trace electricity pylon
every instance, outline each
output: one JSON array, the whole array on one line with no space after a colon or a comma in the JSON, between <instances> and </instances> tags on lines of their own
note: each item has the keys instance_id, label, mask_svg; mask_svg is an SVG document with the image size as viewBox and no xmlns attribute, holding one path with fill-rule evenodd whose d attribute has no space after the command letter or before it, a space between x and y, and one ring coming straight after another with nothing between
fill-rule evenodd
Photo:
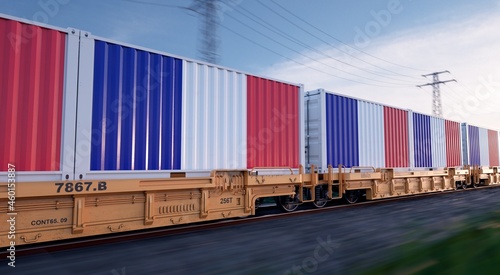
<instances>
[{"instance_id":1,"label":"electricity pylon","mask_svg":"<svg viewBox=\"0 0 500 275\"><path fill-rule=\"evenodd\" d=\"M439 80L439 74L446 73L451 73L448 71L443 71L439 72L436 72L425 75L421 75L424 77L433 76L433 81L434 82L416 86L420 88L424 86L432 86L433 88L433 95L432 112L434 116L442 118L443 111L442 110L442 102L439 84L443 84L448 82L457 81L454 79L450 80L442 81Z\"/></svg>"}]
</instances>

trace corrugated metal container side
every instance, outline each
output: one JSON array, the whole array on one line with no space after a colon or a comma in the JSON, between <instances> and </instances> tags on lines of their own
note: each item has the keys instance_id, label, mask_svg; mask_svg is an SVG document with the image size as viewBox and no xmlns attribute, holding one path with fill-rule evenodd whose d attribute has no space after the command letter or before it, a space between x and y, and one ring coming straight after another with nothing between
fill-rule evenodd
<instances>
[{"instance_id":1,"label":"corrugated metal container side","mask_svg":"<svg viewBox=\"0 0 500 275\"><path fill-rule=\"evenodd\" d=\"M55 171L60 170L62 113L66 34L61 32L19 22L0 18L0 36L3 40L0 44L1 65L0 82L0 96L3 105L0 109L0 129L2 129L0 136L0 171L7 171L8 163L15 164L17 171Z\"/></svg>"},{"instance_id":2,"label":"corrugated metal container side","mask_svg":"<svg viewBox=\"0 0 500 275\"><path fill-rule=\"evenodd\" d=\"M450 167L459 166L461 165L461 156L460 133L460 123L448 120L445 120L445 124L446 150L446 166Z\"/></svg>"},{"instance_id":3,"label":"corrugated metal container side","mask_svg":"<svg viewBox=\"0 0 500 275\"><path fill-rule=\"evenodd\" d=\"M299 100L301 87L253 76L247 76L247 168L262 167L291 167L295 168L299 166L301 155L299 151L303 151L300 147L301 141L299 140L301 136L300 118L301 100Z\"/></svg>"},{"instance_id":4,"label":"corrugated metal container side","mask_svg":"<svg viewBox=\"0 0 500 275\"><path fill-rule=\"evenodd\" d=\"M483 166L489 166L489 158L490 160L489 154L490 156L489 149L488 134L488 130L484 128L479 128L479 135L480 155L480 165Z\"/></svg>"},{"instance_id":5,"label":"corrugated metal container side","mask_svg":"<svg viewBox=\"0 0 500 275\"><path fill-rule=\"evenodd\" d=\"M313 91L307 93L305 97L305 114L304 118L305 122L306 154L306 158L305 163L307 168L311 165L315 165L315 167L323 171L327 168L325 151L326 153L326 143L324 142L326 134L325 128L325 121L324 117L326 112L325 107L325 93L320 91Z\"/></svg>"},{"instance_id":6,"label":"corrugated metal container side","mask_svg":"<svg viewBox=\"0 0 500 275\"><path fill-rule=\"evenodd\" d=\"M376 168L385 167L385 153L384 130L384 109L382 105L374 103L358 100L358 126L359 148L359 166L371 166Z\"/></svg>"},{"instance_id":7,"label":"corrugated metal container side","mask_svg":"<svg viewBox=\"0 0 500 275\"><path fill-rule=\"evenodd\" d=\"M357 100L341 96L330 94L326 94L326 133L327 155L327 164L337 167L340 163L347 167L359 166L358 126L358 113Z\"/></svg>"},{"instance_id":8,"label":"corrugated metal container side","mask_svg":"<svg viewBox=\"0 0 500 275\"><path fill-rule=\"evenodd\" d=\"M432 163L433 167L446 167L447 165L446 138L445 123L444 119L439 118L435 117L430 117L431 144L432 159Z\"/></svg>"},{"instance_id":9,"label":"corrugated metal container side","mask_svg":"<svg viewBox=\"0 0 500 275\"><path fill-rule=\"evenodd\" d=\"M461 123L461 139L462 159L463 165L470 165L469 154L469 148L470 148L468 140L469 138L469 129L467 123Z\"/></svg>"},{"instance_id":10,"label":"corrugated metal container side","mask_svg":"<svg viewBox=\"0 0 500 275\"><path fill-rule=\"evenodd\" d=\"M488 130L488 134L489 154L489 165L492 166L498 166L500 165L499 154L499 135L497 131L493 130Z\"/></svg>"},{"instance_id":11,"label":"corrugated metal container side","mask_svg":"<svg viewBox=\"0 0 500 275\"><path fill-rule=\"evenodd\" d=\"M181 169L187 170L238 169L246 169L246 134L247 112L246 75L228 70L194 62L184 61L183 95L182 160Z\"/></svg>"},{"instance_id":12,"label":"corrugated metal container side","mask_svg":"<svg viewBox=\"0 0 500 275\"><path fill-rule=\"evenodd\" d=\"M76 46L72 42L77 41L77 36L68 35L67 30L55 29L37 24L25 20L1 16L0 21L0 61L0 96L2 104L0 110L0 172L6 172L9 164L15 165L18 181L26 180L35 181L54 179L62 179L63 170L68 167L68 163L72 163L72 159L66 159L63 151L65 147L74 148L74 125L64 129L67 121L74 117L73 111L76 98L76 82L65 81L66 72L76 72L75 64L67 62L76 60L77 55L71 56L76 53L77 48L66 49L70 46ZM62 115L64 108L70 108L67 117ZM65 137L64 133L73 133L71 137ZM66 97L65 89L72 89ZM73 149L68 153L73 156Z\"/></svg>"},{"instance_id":13,"label":"corrugated metal container side","mask_svg":"<svg viewBox=\"0 0 500 275\"><path fill-rule=\"evenodd\" d=\"M469 165L481 165L480 152L479 128L475 126L468 125L468 141L469 161Z\"/></svg>"},{"instance_id":14,"label":"corrugated metal container side","mask_svg":"<svg viewBox=\"0 0 500 275\"><path fill-rule=\"evenodd\" d=\"M497 142L498 148L499 150L497 150L497 154L499 154L499 158L497 159L499 159L498 166L500 166L500 136L500 132L498 132L498 137Z\"/></svg>"},{"instance_id":15,"label":"corrugated metal container side","mask_svg":"<svg viewBox=\"0 0 500 275\"><path fill-rule=\"evenodd\" d=\"M429 116L416 113L413 113L413 125L414 159L414 163L415 167L432 167L432 150L431 131L430 118Z\"/></svg>"},{"instance_id":16,"label":"corrugated metal container side","mask_svg":"<svg viewBox=\"0 0 500 275\"><path fill-rule=\"evenodd\" d=\"M409 150L408 117L408 113L407 111L385 106L384 107L384 121L385 129L384 127L385 145L385 167L409 167Z\"/></svg>"},{"instance_id":17,"label":"corrugated metal container side","mask_svg":"<svg viewBox=\"0 0 500 275\"><path fill-rule=\"evenodd\" d=\"M103 41L95 40L92 121L92 138L90 169L110 171L117 170L167 170L180 169L182 90L182 60L148 52Z\"/></svg>"}]
</instances>

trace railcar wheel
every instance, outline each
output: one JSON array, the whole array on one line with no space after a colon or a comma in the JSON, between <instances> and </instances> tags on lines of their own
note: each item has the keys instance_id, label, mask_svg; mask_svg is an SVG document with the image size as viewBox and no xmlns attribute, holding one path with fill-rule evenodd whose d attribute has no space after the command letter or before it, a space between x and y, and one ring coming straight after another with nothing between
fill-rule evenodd
<instances>
[{"instance_id":1,"label":"railcar wheel","mask_svg":"<svg viewBox=\"0 0 500 275\"><path fill-rule=\"evenodd\" d=\"M281 196L277 198L277 203L282 210L286 212L292 212L296 210L298 208L299 204L298 200L294 197L288 196Z\"/></svg>"},{"instance_id":2,"label":"railcar wheel","mask_svg":"<svg viewBox=\"0 0 500 275\"><path fill-rule=\"evenodd\" d=\"M325 206L327 204L328 200L326 199L321 199L313 201L313 205L317 208L321 208Z\"/></svg>"},{"instance_id":3,"label":"railcar wheel","mask_svg":"<svg viewBox=\"0 0 500 275\"><path fill-rule=\"evenodd\" d=\"M328 195L327 197L328 190L323 186L319 186L315 188L315 195L316 199L317 200L313 201L313 205L317 208L321 208L325 206L327 204L328 200Z\"/></svg>"},{"instance_id":4,"label":"railcar wheel","mask_svg":"<svg viewBox=\"0 0 500 275\"><path fill-rule=\"evenodd\" d=\"M262 202L262 200L263 199L259 198L255 200L255 208L256 210L259 209L260 206Z\"/></svg>"},{"instance_id":5,"label":"railcar wheel","mask_svg":"<svg viewBox=\"0 0 500 275\"><path fill-rule=\"evenodd\" d=\"M359 190L349 190L345 193L344 197L346 201L350 204L353 204L357 202L358 201L361 194L361 191Z\"/></svg>"},{"instance_id":6,"label":"railcar wheel","mask_svg":"<svg viewBox=\"0 0 500 275\"><path fill-rule=\"evenodd\" d=\"M461 185L462 189L467 189L467 184L464 180L464 182L462 182L462 187Z\"/></svg>"},{"instance_id":7,"label":"railcar wheel","mask_svg":"<svg viewBox=\"0 0 500 275\"><path fill-rule=\"evenodd\" d=\"M474 182L470 185L474 188L477 188L478 186L478 184Z\"/></svg>"}]
</instances>

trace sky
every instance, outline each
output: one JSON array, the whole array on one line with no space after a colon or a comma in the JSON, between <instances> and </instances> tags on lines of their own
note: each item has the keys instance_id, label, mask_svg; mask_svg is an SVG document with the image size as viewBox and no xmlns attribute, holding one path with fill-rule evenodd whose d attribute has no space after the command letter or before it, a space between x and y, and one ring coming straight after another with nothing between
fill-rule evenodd
<instances>
[{"instance_id":1,"label":"sky","mask_svg":"<svg viewBox=\"0 0 500 275\"><path fill-rule=\"evenodd\" d=\"M320 88L337 93L377 102L426 114L432 114L432 86L415 87L432 81L432 77L421 76L435 72L450 71L439 75L440 80L458 80L441 85L443 114L445 118L493 129L500 129L500 69L497 58L500 52L500 0L466 1L392 0L217 0L217 18L218 64L245 72L303 84L306 92ZM91 34L194 59L200 59L200 15L186 8L194 5L195 0L0 0L0 13L64 28L71 27L91 32Z\"/></svg>"}]
</instances>

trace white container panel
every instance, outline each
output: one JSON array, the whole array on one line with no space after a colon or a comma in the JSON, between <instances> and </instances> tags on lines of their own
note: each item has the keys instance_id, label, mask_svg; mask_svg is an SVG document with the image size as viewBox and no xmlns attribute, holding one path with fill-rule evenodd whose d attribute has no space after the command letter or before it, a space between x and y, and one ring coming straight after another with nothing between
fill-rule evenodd
<instances>
[{"instance_id":1,"label":"white container panel","mask_svg":"<svg viewBox=\"0 0 500 275\"><path fill-rule=\"evenodd\" d=\"M326 158L326 144L324 135L326 135L325 130L325 110L324 92L312 91L305 96L304 105L305 135L306 154L305 159L306 167L313 165L321 171L325 171L327 169Z\"/></svg>"},{"instance_id":2,"label":"white container panel","mask_svg":"<svg viewBox=\"0 0 500 275\"><path fill-rule=\"evenodd\" d=\"M469 141L468 130L468 124L464 123L461 123L461 141L462 157L462 161L463 165L470 165L469 154L469 144L468 139Z\"/></svg>"},{"instance_id":3,"label":"white container panel","mask_svg":"<svg viewBox=\"0 0 500 275\"><path fill-rule=\"evenodd\" d=\"M236 72L190 61L184 61L183 68L182 142L181 159L181 170L246 169L247 149L246 150L247 110L246 74Z\"/></svg>"},{"instance_id":4,"label":"white container panel","mask_svg":"<svg viewBox=\"0 0 500 275\"><path fill-rule=\"evenodd\" d=\"M431 136L431 140L432 160L433 167L446 167L446 158L447 154L446 149L446 141L445 122L442 118L430 117Z\"/></svg>"},{"instance_id":5,"label":"white container panel","mask_svg":"<svg viewBox=\"0 0 500 275\"><path fill-rule=\"evenodd\" d=\"M385 150L384 127L384 115L383 106L378 104L358 100L358 127L359 149L359 166L372 166L376 168L385 167Z\"/></svg>"},{"instance_id":6,"label":"white container panel","mask_svg":"<svg viewBox=\"0 0 500 275\"><path fill-rule=\"evenodd\" d=\"M483 166L489 166L489 147L488 134L488 130L484 128L479 128L479 136L480 156L480 164Z\"/></svg>"}]
</instances>

